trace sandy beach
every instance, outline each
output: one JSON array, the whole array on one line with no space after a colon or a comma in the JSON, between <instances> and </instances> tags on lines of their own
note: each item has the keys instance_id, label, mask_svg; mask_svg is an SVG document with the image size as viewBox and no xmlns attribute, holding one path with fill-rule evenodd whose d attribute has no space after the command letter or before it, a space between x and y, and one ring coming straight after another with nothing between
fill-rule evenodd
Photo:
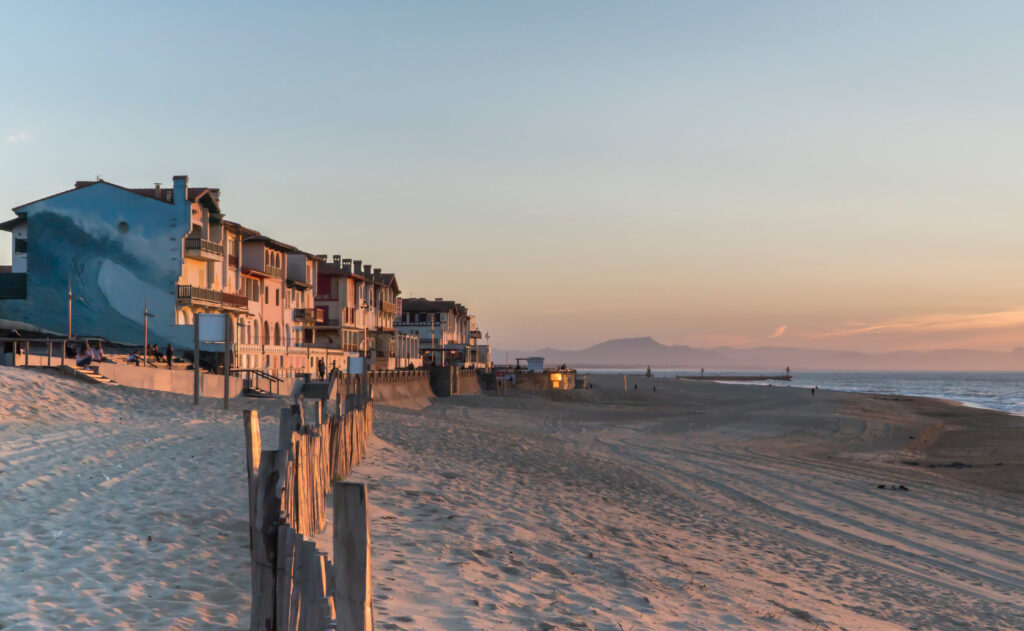
<instances>
[{"instance_id":1,"label":"sandy beach","mask_svg":"<svg viewBox=\"0 0 1024 631\"><path fill-rule=\"evenodd\" d=\"M1024 629L1024 419L932 400L703 383L640 380L638 391L622 392L621 377L606 377L588 391L456 397L415 409L378 406L373 445L353 477L370 485L375 617L379 629ZM87 385L29 370L0 368L0 527L5 551L0 569L0 629L243 629L249 613L248 540L241 408L254 402L238 399L227 413L212 399L196 410L186 396ZM279 401L258 401L265 447L273 447Z\"/></svg>"}]
</instances>

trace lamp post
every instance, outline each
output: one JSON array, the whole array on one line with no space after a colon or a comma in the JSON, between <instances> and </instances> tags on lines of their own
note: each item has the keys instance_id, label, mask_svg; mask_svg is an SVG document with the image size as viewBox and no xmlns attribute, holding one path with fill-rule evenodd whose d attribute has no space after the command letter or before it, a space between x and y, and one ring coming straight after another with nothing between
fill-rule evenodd
<instances>
[{"instance_id":1,"label":"lamp post","mask_svg":"<svg viewBox=\"0 0 1024 631\"><path fill-rule=\"evenodd\" d=\"M148 301L144 301L144 355L143 366L149 367L148 356L149 352L148 343L148 319L151 317L156 317L155 314L148 312Z\"/></svg>"},{"instance_id":2,"label":"lamp post","mask_svg":"<svg viewBox=\"0 0 1024 631\"><path fill-rule=\"evenodd\" d=\"M83 298L79 296L75 296L72 291L71 280L71 276L69 272L68 281L67 297L68 303L67 311L68 315L67 336L69 342L72 336L72 304L74 300L76 300L84 304L86 303Z\"/></svg>"}]
</instances>

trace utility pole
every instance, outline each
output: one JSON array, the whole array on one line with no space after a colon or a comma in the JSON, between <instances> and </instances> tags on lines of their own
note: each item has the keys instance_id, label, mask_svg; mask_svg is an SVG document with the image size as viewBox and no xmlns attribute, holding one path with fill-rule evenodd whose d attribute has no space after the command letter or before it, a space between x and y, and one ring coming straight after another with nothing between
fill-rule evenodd
<instances>
[{"instance_id":1,"label":"utility pole","mask_svg":"<svg viewBox=\"0 0 1024 631\"><path fill-rule=\"evenodd\" d=\"M68 316L67 337L69 341L72 336L72 304L73 296L71 286L71 275L69 270L68 280L67 297L68 302L67 309Z\"/></svg>"},{"instance_id":2,"label":"utility pole","mask_svg":"<svg viewBox=\"0 0 1024 631\"><path fill-rule=\"evenodd\" d=\"M157 317L148 311L148 301L144 301L144 355L143 366L149 366L148 357L149 353L148 342L148 321L149 317Z\"/></svg>"}]
</instances>

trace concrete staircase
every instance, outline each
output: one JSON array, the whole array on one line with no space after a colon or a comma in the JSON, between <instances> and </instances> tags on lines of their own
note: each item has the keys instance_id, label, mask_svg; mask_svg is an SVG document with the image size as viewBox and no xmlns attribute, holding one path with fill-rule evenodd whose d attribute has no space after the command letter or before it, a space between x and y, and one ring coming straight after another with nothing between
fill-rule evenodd
<instances>
[{"instance_id":1,"label":"concrete staircase","mask_svg":"<svg viewBox=\"0 0 1024 631\"><path fill-rule=\"evenodd\" d=\"M107 377L92 369L82 369L75 366L66 364L59 368L62 373L87 382L95 384L109 386L118 384L115 381Z\"/></svg>"}]
</instances>

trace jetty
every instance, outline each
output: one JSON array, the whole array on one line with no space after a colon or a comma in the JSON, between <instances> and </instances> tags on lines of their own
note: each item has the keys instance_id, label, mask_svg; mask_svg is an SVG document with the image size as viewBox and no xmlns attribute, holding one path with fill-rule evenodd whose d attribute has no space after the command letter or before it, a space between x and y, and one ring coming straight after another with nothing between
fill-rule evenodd
<instances>
[{"instance_id":1,"label":"jetty","mask_svg":"<svg viewBox=\"0 0 1024 631\"><path fill-rule=\"evenodd\" d=\"M792 381L792 374L779 374L777 375L680 375L676 375L676 379L694 380L701 381Z\"/></svg>"}]
</instances>

